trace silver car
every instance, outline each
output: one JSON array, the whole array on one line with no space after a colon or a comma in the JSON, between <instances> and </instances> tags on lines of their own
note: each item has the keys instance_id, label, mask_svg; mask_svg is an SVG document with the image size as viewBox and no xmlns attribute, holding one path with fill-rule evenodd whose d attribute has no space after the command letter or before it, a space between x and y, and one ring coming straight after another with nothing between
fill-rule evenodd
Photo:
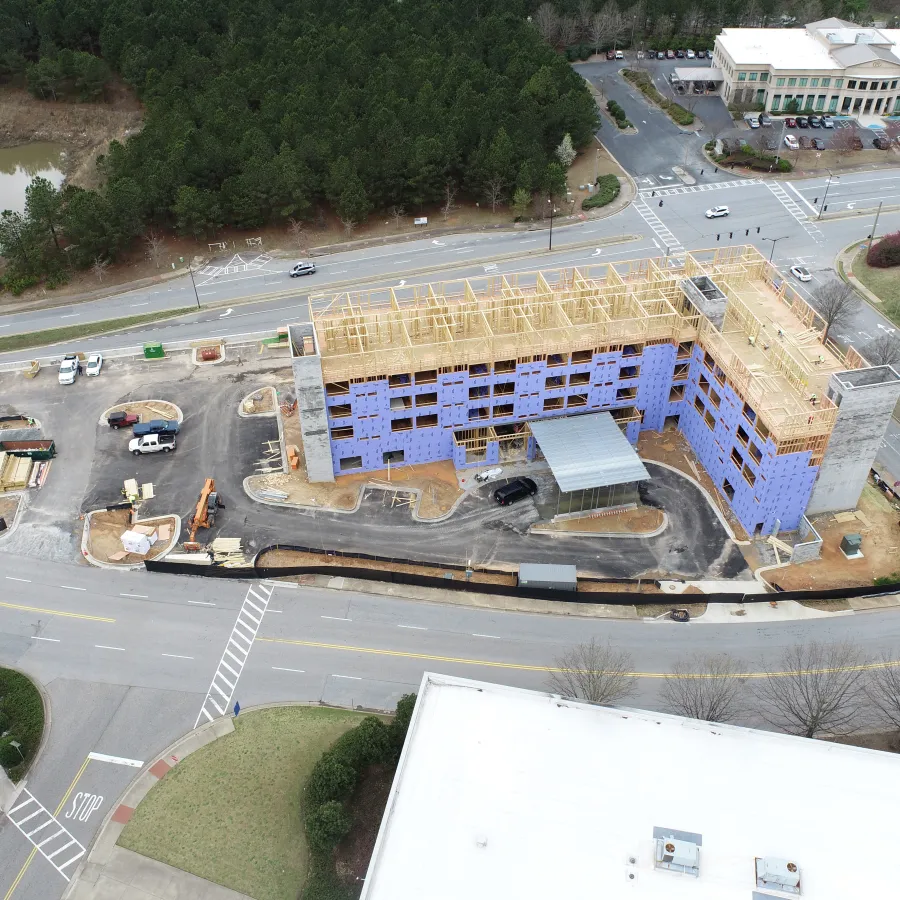
<instances>
[{"instance_id":1,"label":"silver car","mask_svg":"<svg viewBox=\"0 0 900 900\"><path fill-rule=\"evenodd\" d=\"M292 267L289 273L290 277L298 277L303 275L314 274L316 271L316 267L314 263L308 262L301 262Z\"/></svg>"}]
</instances>

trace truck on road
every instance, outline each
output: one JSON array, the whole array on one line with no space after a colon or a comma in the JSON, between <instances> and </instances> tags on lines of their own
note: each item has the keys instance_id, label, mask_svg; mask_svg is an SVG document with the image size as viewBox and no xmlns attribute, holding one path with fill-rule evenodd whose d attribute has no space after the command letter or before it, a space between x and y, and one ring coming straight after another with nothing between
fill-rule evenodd
<instances>
[{"instance_id":1,"label":"truck on road","mask_svg":"<svg viewBox=\"0 0 900 900\"><path fill-rule=\"evenodd\" d=\"M129 443L129 450L135 455L139 455L158 452L170 452L176 448L176 440L174 434L164 433L154 433L131 439Z\"/></svg>"}]
</instances>

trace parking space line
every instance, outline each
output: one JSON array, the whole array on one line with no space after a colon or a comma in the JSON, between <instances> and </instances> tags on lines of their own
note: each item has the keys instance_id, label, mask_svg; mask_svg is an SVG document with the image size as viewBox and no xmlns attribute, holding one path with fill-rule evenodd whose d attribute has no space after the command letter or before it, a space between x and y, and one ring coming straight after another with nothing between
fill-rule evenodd
<instances>
[{"instance_id":1,"label":"parking space line","mask_svg":"<svg viewBox=\"0 0 900 900\"><path fill-rule=\"evenodd\" d=\"M221 658L195 722L195 729L203 720L212 721L219 715L225 715L228 709L241 673L248 657L274 588L259 584L255 590L253 585L248 588L246 595ZM262 605L260 619L256 620L247 610L248 604L252 605L251 596ZM244 614L257 623L256 628L251 628L243 619ZM234 677L234 682L229 681L222 673L223 668L228 670ZM220 706L213 694L213 690L224 699L224 708ZM237 667L236 672L226 660L226 656L230 657ZM250 633L250 638L238 630L238 624ZM227 693L217 684L217 680L227 687ZM246 649L234 638L240 638L246 645ZM229 645L234 647L240 657L230 650Z\"/></svg>"}]
</instances>

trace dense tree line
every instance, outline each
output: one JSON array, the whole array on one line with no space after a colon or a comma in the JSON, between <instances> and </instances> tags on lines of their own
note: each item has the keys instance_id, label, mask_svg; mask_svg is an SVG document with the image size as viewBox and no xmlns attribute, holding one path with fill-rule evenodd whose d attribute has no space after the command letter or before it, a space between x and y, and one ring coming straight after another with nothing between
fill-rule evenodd
<instances>
[{"instance_id":1,"label":"dense tree line","mask_svg":"<svg viewBox=\"0 0 900 900\"><path fill-rule=\"evenodd\" d=\"M282 220L309 217L321 205L328 205L349 225L362 221L372 210L398 206L410 212L445 199L448 189L481 198L503 196L560 188L561 168L554 151L567 132L577 147L586 144L599 124L594 103L583 82L529 21L527 0L239 0L4 0L0 14L0 77L23 76L36 96L95 97L111 69L134 88L147 107L144 128L124 144L113 143L100 164L107 181L100 192L66 190L46 201L58 222L48 231L47 217L33 212L2 224L2 250L23 272L34 270L24 238L41 234L45 243L30 256L56 260L59 247L75 246L66 256L85 266L99 254L112 256L148 226L172 227L200 238L226 225L247 229Z\"/></svg>"}]
</instances>

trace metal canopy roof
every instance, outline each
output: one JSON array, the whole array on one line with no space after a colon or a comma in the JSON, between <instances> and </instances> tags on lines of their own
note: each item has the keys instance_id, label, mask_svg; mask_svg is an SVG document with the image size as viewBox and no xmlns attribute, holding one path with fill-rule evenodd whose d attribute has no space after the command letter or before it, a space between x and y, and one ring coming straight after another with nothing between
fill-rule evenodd
<instances>
[{"instance_id":1,"label":"metal canopy roof","mask_svg":"<svg viewBox=\"0 0 900 900\"><path fill-rule=\"evenodd\" d=\"M710 67L677 67L674 71L675 76L682 82L707 81L716 83L724 81L724 76L721 69Z\"/></svg>"},{"instance_id":2,"label":"metal canopy roof","mask_svg":"<svg viewBox=\"0 0 900 900\"><path fill-rule=\"evenodd\" d=\"M650 475L613 418L607 411L577 416L552 418L530 422L530 429L546 459L561 490L566 492L601 487L650 479Z\"/></svg>"}]
</instances>

